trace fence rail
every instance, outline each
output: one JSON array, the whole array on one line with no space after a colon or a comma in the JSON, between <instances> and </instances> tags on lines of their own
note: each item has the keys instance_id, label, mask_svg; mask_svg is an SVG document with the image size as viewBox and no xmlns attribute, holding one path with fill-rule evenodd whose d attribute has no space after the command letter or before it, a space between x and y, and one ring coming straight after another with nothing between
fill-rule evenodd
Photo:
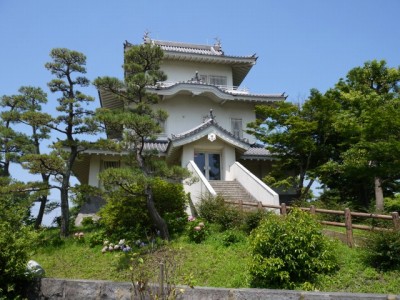
<instances>
[{"instance_id":1,"label":"fence rail","mask_svg":"<svg viewBox=\"0 0 400 300\"><path fill-rule=\"evenodd\" d=\"M353 212L348 208L342 211L340 210L332 210L317 208L313 206L308 207L297 207L304 211L308 211L312 214L322 213L323 214L328 214L344 216L345 223L321 220L320 222L321 224L346 228L346 237L347 243L349 247L354 247L353 229L367 230L370 231L375 230L379 231L394 230L400 230L400 221L398 212L392 212L391 215L377 214L371 213ZM254 207L260 209L270 208L271 209L278 209L282 215L286 215L288 210L292 209L294 207L288 206L284 203L280 205L273 205L263 204L260 202L246 202L241 201L232 204L238 205L242 210L244 206L249 207ZM393 224L393 228L386 228L364 225L357 224L353 224L352 217L358 217L374 219L386 220L390 221L391 220Z\"/></svg>"}]
</instances>

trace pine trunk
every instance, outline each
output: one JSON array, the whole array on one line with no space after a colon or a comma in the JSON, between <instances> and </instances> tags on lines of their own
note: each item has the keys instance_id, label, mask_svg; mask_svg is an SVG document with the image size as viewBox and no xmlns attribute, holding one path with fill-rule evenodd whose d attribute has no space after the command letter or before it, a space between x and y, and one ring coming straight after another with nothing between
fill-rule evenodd
<instances>
[{"instance_id":1,"label":"pine trunk","mask_svg":"<svg viewBox=\"0 0 400 300\"><path fill-rule=\"evenodd\" d=\"M61 191L61 224L60 233L62 237L67 237L69 234L69 204L68 199L69 181L69 177L64 177L62 184Z\"/></svg>"},{"instance_id":2,"label":"pine trunk","mask_svg":"<svg viewBox=\"0 0 400 300\"><path fill-rule=\"evenodd\" d=\"M150 186L149 185L146 189L147 207L151 218L153 222L157 228L160 232L160 237L165 240L169 240L169 234L168 227L165 221L159 214L156 208L154 203L154 199L152 190Z\"/></svg>"},{"instance_id":3,"label":"pine trunk","mask_svg":"<svg viewBox=\"0 0 400 300\"><path fill-rule=\"evenodd\" d=\"M47 201L47 196L41 196L39 202L40 202L40 206L38 214L36 219L35 222L34 228L37 229L41 226L44 214Z\"/></svg>"}]
</instances>

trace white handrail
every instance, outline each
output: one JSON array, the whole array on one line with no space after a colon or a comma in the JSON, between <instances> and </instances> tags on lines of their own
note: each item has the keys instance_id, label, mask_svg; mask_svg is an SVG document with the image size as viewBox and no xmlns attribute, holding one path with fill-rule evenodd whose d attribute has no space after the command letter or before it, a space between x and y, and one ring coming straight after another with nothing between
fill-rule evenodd
<instances>
[{"instance_id":1,"label":"white handrail","mask_svg":"<svg viewBox=\"0 0 400 300\"><path fill-rule=\"evenodd\" d=\"M202 198L210 196L216 196L216 192L205 177L197 166L194 161L191 160L187 165L187 169L192 173L192 177L195 177L195 182L189 184L184 182L184 188L186 193L190 193L191 202L192 205L196 206L197 202L198 204ZM190 206L187 208L187 212L189 215L193 215L193 213Z\"/></svg>"},{"instance_id":2,"label":"white handrail","mask_svg":"<svg viewBox=\"0 0 400 300\"><path fill-rule=\"evenodd\" d=\"M238 162L236 162L229 168L232 174L234 179L238 181L257 201L261 201L264 205L265 204L279 205L279 195L273 190Z\"/></svg>"}]
</instances>

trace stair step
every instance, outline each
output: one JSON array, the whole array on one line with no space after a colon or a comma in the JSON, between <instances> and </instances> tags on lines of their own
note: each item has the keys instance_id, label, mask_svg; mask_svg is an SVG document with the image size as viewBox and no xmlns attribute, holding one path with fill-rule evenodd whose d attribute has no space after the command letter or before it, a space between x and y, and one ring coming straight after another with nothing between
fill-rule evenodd
<instances>
[{"instance_id":1,"label":"stair step","mask_svg":"<svg viewBox=\"0 0 400 300\"><path fill-rule=\"evenodd\" d=\"M210 181L210 185L214 188L215 192L221 196L227 201L232 202L237 202L241 201L248 202L257 202L247 191L239 182L235 181Z\"/></svg>"}]
</instances>

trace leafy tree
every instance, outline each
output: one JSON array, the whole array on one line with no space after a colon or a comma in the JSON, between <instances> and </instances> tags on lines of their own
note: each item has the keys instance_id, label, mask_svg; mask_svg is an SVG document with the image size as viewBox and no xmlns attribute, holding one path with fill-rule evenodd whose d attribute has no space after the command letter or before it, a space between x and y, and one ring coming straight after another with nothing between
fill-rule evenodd
<instances>
[{"instance_id":1,"label":"leafy tree","mask_svg":"<svg viewBox=\"0 0 400 300\"><path fill-rule=\"evenodd\" d=\"M96 145L80 139L83 135L93 135L99 133L100 129L98 122L94 119L94 112L87 107L90 103L94 101L93 97L84 94L77 88L89 86L90 82L87 78L81 75L86 73L86 56L79 52L63 48L54 48L50 53L52 60L44 65L56 78L48 83L51 92L60 94L57 108L58 114L49 121L47 125L51 130L56 132L60 136L57 142L54 142L51 147L52 151L48 154L43 154L37 153L24 156L25 166L29 169L31 173L46 174L54 177L58 184L50 186L60 190L61 208L61 235L66 237L69 233L69 206L68 199L70 188L70 179L72 175L72 168L80 153L84 151L89 147L93 147ZM25 114L26 121L30 118ZM39 103L35 103L31 108ZM37 138L41 138L38 134Z\"/></svg>"},{"instance_id":2,"label":"leafy tree","mask_svg":"<svg viewBox=\"0 0 400 300\"><path fill-rule=\"evenodd\" d=\"M376 209L382 212L384 197L398 191L398 186L397 182L400 177L400 120L398 116L400 105L400 68L389 68L384 61L374 61L365 62L364 67L357 67L349 71L345 79L339 80L334 89L329 95L333 100L340 104L340 108L337 112L333 125L337 133L342 137L341 144L337 145L341 154L325 166L326 171L336 177L322 176L322 180L327 182L328 186L333 186L340 181L344 188L357 185L359 189L358 193L366 206L373 197L369 191L374 191Z\"/></svg>"},{"instance_id":3,"label":"leafy tree","mask_svg":"<svg viewBox=\"0 0 400 300\"><path fill-rule=\"evenodd\" d=\"M133 46L126 50L124 63L125 81L109 77L98 78L93 82L98 89L113 95L124 103L124 109L111 111L105 109L99 113L99 118L106 124L109 129L119 130L124 127L122 141L117 145L122 149L128 151L129 155L126 168L108 169L101 178L106 186L112 188L116 186L133 196L143 196L146 201L146 206L151 219L163 239L169 239L169 233L167 224L160 214L155 205L153 187L153 182L157 178L179 179L186 175L182 168L174 167L168 167L165 162L156 158L154 152L145 150L145 143L154 139L161 131L160 123L167 118L166 112L161 110L155 110L153 105L159 102L158 96L147 91L149 86L154 86L157 81L165 80L167 76L159 69L163 56L163 51L157 46L145 44L138 46ZM141 188L138 193L138 186Z\"/></svg>"},{"instance_id":4,"label":"leafy tree","mask_svg":"<svg viewBox=\"0 0 400 300\"><path fill-rule=\"evenodd\" d=\"M18 114L18 111L20 104L21 99L19 98L8 96L2 96L0 100L0 107L3 109L0 113L0 176L9 177L11 172L9 170L11 162L16 162L23 152L23 150L30 146L28 137L24 134L17 131L13 128L13 123L15 123L15 115Z\"/></svg>"},{"instance_id":5,"label":"leafy tree","mask_svg":"<svg viewBox=\"0 0 400 300\"><path fill-rule=\"evenodd\" d=\"M26 86L24 86L19 89L19 94L3 98L7 99L8 103L14 103L13 113L9 114L8 119L12 122L17 125L25 124L31 129L31 134L27 143L30 147L23 147L20 160L24 160L23 155L34 154L40 154L40 147L43 140L49 139L50 128L46 125L52 120L50 115L42 112L42 104L47 104L47 94L40 88ZM35 228L37 228L41 225L47 201L47 194L49 183L50 174L43 172L41 174L42 180L42 184L38 184L35 188L33 184L29 184L26 188L37 192L32 197L37 197L35 200L40 202L39 212L35 222Z\"/></svg>"},{"instance_id":6,"label":"leafy tree","mask_svg":"<svg viewBox=\"0 0 400 300\"><path fill-rule=\"evenodd\" d=\"M331 129L332 119L332 114L337 108L337 104L329 98L314 89L306 103L302 107L288 102L279 102L272 105L264 105L256 107L257 121L249 124L249 132L256 136L260 141L264 142L267 148L275 159L272 171L264 180L277 187L282 186L286 188L295 188L295 195L296 199L304 199L309 193L311 187L317 176L317 171L320 166L329 160L332 153L332 143L338 138Z\"/></svg>"}]
</instances>

